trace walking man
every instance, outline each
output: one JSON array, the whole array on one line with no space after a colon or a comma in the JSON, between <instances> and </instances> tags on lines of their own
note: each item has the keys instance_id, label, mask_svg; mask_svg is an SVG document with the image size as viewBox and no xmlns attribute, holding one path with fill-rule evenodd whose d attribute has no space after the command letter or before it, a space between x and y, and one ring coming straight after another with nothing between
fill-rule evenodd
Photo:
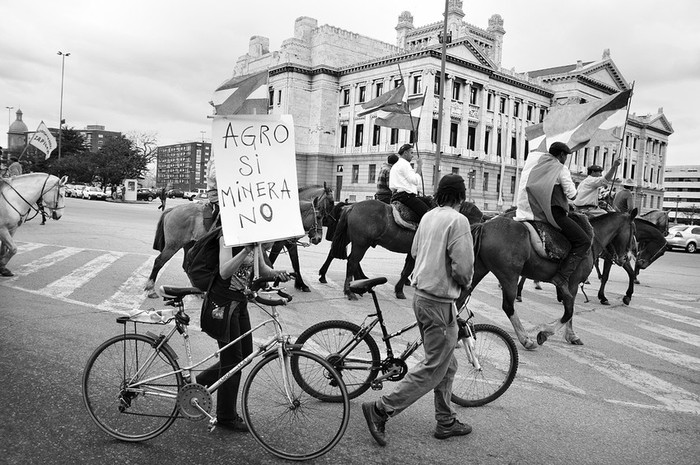
<instances>
[{"instance_id":1,"label":"walking man","mask_svg":"<svg viewBox=\"0 0 700 465\"><path fill-rule=\"evenodd\" d=\"M386 446L385 426L388 419L397 415L432 390L434 394L435 418L437 422L434 437L441 439L469 434L473 428L456 420L456 413L451 404L452 385L457 368L454 350L458 340L458 328L455 302L462 290L470 286L473 274L474 256L469 220L458 212L460 204L466 197L466 188L462 176L450 174L441 178L435 198L438 207L426 213L417 230L412 245L411 253L415 260L412 282L415 289L413 308L424 343L425 359L401 380L393 392L380 398L377 402L366 402L361 405L370 433L380 446Z\"/></svg>"}]
</instances>

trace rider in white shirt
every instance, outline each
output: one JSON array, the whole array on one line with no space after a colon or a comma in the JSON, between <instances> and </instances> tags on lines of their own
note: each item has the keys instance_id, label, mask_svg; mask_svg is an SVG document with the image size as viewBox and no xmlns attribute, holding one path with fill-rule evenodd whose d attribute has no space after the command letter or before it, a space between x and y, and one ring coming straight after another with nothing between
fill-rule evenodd
<instances>
[{"instance_id":1,"label":"rider in white shirt","mask_svg":"<svg viewBox=\"0 0 700 465\"><path fill-rule=\"evenodd\" d=\"M418 189L421 183L422 163L422 159L417 158L415 172L410 163L413 157L413 148L411 144L403 144L399 150L399 160L395 163L390 172L389 181L389 187L394 193L392 196L392 201L398 201L404 204L418 216L418 221L430 209L422 200L417 197Z\"/></svg>"}]
</instances>

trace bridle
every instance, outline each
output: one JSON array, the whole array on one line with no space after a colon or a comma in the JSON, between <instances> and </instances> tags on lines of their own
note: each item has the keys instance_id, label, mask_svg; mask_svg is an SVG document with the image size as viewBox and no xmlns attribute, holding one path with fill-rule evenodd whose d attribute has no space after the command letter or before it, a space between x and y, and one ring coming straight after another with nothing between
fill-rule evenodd
<instances>
[{"instance_id":1,"label":"bridle","mask_svg":"<svg viewBox=\"0 0 700 465\"><path fill-rule=\"evenodd\" d=\"M647 260L645 259L641 261L644 262L652 263L660 256L664 253L667 246L666 242L664 240L663 242L659 249L652 255L650 259ZM639 263L639 256L641 253L640 249L637 252L637 260ZM646 246L645 249L643 250L646 250Z\"/></svg>"},{"instance_id":2,"label":"bridle","mask_svg":"<svg viewBox=\"0 0 700 465\"><path fill-rule=\"evenodd\" d=\"M314 221L312 226L307 230L307 236L311 239L314 232L322 234L322 226L319 226L318 216L320 216L316 207L315 201L311 201L311 208L313 216Z\"/></svg>"},{"instance_id":3,"label":"bridle","mask_svg":"<svg viewBox=\"0 0 700 465\"><path fill-rule=\"evenodd\" d=\"M43 220L49 215L45 212L43 198L45 193L54 188L56 188L56 192L54 202L55 207L48 207L51 212L65 208L65 206L59 207L58 205L61 194L60 193L60 179L54 184L47 189L46 187L51 175L49 174L44 180L39 196L36 202L36 207L30 202L10 183L6 183L7 186L14 191L17 196L29 207L24 215L7 197L3 191L2 196L6 202L20 217L20 223L29 221L41 213ZM35 214L29 217L31 211Z\"/></svg>"}]
</instances>

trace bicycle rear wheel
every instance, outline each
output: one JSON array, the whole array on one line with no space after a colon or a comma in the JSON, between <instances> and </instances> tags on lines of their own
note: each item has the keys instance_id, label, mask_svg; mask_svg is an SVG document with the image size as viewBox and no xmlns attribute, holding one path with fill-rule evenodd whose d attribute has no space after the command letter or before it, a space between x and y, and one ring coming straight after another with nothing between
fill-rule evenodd
<instances>
[{"instance_id":1,"label":"bicycle rear wheel","mask_svg":"<svg viewBox=\"0 0 700 465\"><path fill-rule=\"evenodd\" d=\"M343 436L349 422L349 400L343 381L329 363L319 356L303 351L285 351L281 359L278 353L267 355L253 367L245 382L242 393L242 409L244 417L252 435L265 450L278 457L289 460L307 460L317 458L332 449ZM336 403L325 402L308 393L310 387L312 391L339 398L342 402ZM303 386L298 382L291 369L292 360L303 377Z\"/></svg>"},{"instance_id":2,"label":"bicycle rear wheel","mask_svg":"<svg viewBox=\"0 0 700 465\"><path fill-rule=\"evenodd\" d=\"M360 339L357 335L361 331L361 327L351 322L340 320L331 320L318 323L305 330L298 338L295 343L303 346L303 350L317 354L325 359L334 366L344 381L347 389L349 398L354 399L368 390L372 382L377 376L381 366L381 356L376 342L369 333ZM341 357L340 352L352 346L350 353L346 357ZM338 402L342 398L321 398L330 402Z\"/></svg>"},{"instance_id":3,"label":"bicycle rear wheel","mask_svg":"<svg viewBox=\"0 0 700 465\"><path fill-rule=\"evenodd\" d=\"M460 341L455 351L459 367L454 379L452 391L452 402L465 407L475 407L484 405L498 398L506 391L513 381L517 371L519 359L516 345L508 333L500 327L487 324L474 324L475 346L474 352L481 366L481 371L477 371L469 360L464 347L464 342Z\"/></svg>"},{"instance_id":4,"label":"bicycle rear wheel","mask_svg":"<svg viewBox=\"0 0 700 465\"><path fill-rule=\"evenodd\" d=\"M156 437L172 425L178 414L177 396L184 380L179 372L142 384L135 384L139 381L179 370L179 366L173 355L168 351L154 349L156 341L149 336L138 334L124 334L110 339L97 348L87 362L82 381L82 391L84 403L90 416L100 428L108 434L120 440L131 442L144 441Z\"/></svg>"}]
</instances>

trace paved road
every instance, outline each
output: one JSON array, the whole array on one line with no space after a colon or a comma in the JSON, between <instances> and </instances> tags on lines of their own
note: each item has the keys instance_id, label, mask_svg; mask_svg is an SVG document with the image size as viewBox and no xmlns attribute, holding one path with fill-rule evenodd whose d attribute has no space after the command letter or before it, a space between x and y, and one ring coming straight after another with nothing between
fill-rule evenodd
<instances>
[{"instance_id":1,"label":"paved road","mask_svg":"<svg viewBox=\"0 0 700 465\"><path fill-rule=\"evenodd\" d=\"M558 334L535 352L519 348L521 360L518 376L509 391L494 403L477 409L459 409L460 416L475 427L471 436L441 442L432 438L432 400L426 397L388 424L390 446L380 450L369 437L358 404L381 395L372 391L352 403L351 425L339 446L315 463L434 463L443 461L496 464L696 463L700 452L700 293L698 286L700 256L670 251L642 275L630 307L621 304L626 275L616 268L608 286L609 308L578 298L574 326L586 345L580 348L567 345ZM204 424L180 420L163 436L144 444L125 444L109 439L90 422L82 404L79 378L88 355L99 343L120 331L113 318L122 311L159 305L141 292L156 253L150 247L158 215L157 202L126 204L68 199L65 218L42 227L35 221L21 227L16 236L21 251L9 264L17 276L0 280L0 366L4 382L0 400L4 420L0 425L0 460L7 463L166 463L176 461L223 463L277 463L248 436L219 431L207 435ZM332 264L327 286L317 282L314 275L328 252L327 242L301 251L302 270L312 293L295 293L295 301L281 311L289 333L296 334L319 320L337 318L360 322L373 305L368 297L350 303L341 296L344 262ZM527 328L562 316L550 285L537 292L529 282L518 310ZM500 293L494 278L488 277L477 289L470 303L479 321L496 323L513 333L500 307ZM383 250L371 250L362 267L373 276L384 275L395 283L403 258ZM410 302L394 300L389 284L378 292L390 330L412 321ZM178 254L163 271L157 284L187 285ZM203 355L214 346L205 335L192 331L196 354ZM196 299L191 305L195 328L199 311ZM289 266L283 255L278 266Z\"/></svg>"}]
</instances>

